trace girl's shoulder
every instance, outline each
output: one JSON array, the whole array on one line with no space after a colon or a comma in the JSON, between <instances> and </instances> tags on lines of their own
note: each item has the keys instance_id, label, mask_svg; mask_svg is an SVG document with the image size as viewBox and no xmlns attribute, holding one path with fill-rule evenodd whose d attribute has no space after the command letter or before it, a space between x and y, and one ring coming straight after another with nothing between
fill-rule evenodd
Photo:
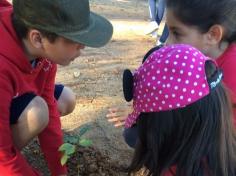
<instances>
[{"instance_id":1,"label":"girl's shoulder","mask_svg":"<svg viewBox=\"0 0 236 176\"><path fill-rule=\"evenodd\" d=\"M228 47L220 57L219 58L218 57L216 61L220 67L227 65L232 65L230 64L236 65L236 61L235 56L236 58L236 43L233 43L228 46Z\"/></svg>"}]
</instances>

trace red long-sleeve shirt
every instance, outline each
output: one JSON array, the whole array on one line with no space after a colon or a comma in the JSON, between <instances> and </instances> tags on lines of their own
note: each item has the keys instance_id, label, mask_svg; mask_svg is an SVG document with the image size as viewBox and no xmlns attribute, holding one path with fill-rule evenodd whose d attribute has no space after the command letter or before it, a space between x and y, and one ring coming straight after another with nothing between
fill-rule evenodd
<instances>
[{"instance_id":1,"label":"red long-sleeve shirt","mask_svg":"<svg viewBox=\"0 0 236 176\"><path fill-rule=\"evenodd\" d=\"M221 56L216 60L219 66L223 71L223 81L227 87L230 91L230 97L234 105L233 112L234 112L234 116L233 121L236 128L236 78L233 76L235 76L236 66L236 43L232 43Z\"/></svg>"},{"instance_id":2,"label":"red long-sleeve shirt","mask_svg":"<svg viewBox=\"0 0 236 176\"><path fill-rule=\"evenodd\" d=\"M40 146L43 151L50 170L54 176L61 174L66 173L66 168L61 166L60 161L61 153L57 151L59 147L63 142L63 140L60 121L59 114L54 96L54 87L55 77L57 66L46 59L39 59L35 68L32 67L24 52L21 41L17 37L12 25L11 19L12 7L6 0L2 0L0 3L0 95L1 99L0 104L0 175L9 176L32 176L39 175L27 162L18 150L14 147L10 129L9 112L11 102L15 97L23 95L24 93L31 92L43 98L47 102L49 109L49 123L45 130L39 135Z\"/></svg>"}]
</instances>

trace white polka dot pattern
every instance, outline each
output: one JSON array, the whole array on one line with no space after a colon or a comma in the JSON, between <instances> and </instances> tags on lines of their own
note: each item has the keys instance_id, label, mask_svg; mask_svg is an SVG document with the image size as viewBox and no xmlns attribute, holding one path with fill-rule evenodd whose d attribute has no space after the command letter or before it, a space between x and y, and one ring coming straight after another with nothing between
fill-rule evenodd
<instances>
[{"instance_id":1,"label":"white polka dot pattern","mask_svg":"<svg viewBox=\"0 0 236 176\"><path fill-rule=\"evenodd\" d=\"M196 49L188 45L179 44L164 47L158 50L153 52L147 59L138 69L134 74L134 85L133 100L134 112L131 113L126 120L126 124L125 125L127 128L132 126L141 112L154 112L170 110L184 107L196 101L209 94L209 87L206 78L204 66L206 61L210 59L204 55Z\"/></svg>"}]
</instances>

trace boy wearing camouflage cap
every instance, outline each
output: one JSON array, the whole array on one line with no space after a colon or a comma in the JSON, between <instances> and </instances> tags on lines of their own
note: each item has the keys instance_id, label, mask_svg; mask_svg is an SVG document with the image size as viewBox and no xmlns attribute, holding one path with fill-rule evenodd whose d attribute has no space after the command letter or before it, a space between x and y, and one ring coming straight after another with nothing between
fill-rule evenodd
<instances>
[{"instance_id":1,"label":"boy wearing camouflage cap","mask_svg":"<svg viewBox=\"0 0 236 176\"><path fill-rule=\"evenodd\" d=\"M55 97L60 99L61 89L58 98L56 95L59 87L54 88L55 82L56 64L63 65L67 65L80 55L80 50L86 46L95 47L99 47L105 45L110 39L112 35L112 25L104 18L94 13L90 12L88 0L13 0L13 6L5 0L0 0L0 33L1 37L0 44L0 97L1 95L0 108L1 113L0 122L0 175L9 176L31 176L40 175L40 173L31 167L21 155L20 151L33 137L38 136L41 148L47 161L50 171L53 176L66 175L67 171L65 166L61 166L60 161L61 153L57 150L63 142L60 120L60 108L55 100Z\"/></svg>"}]
</instances>

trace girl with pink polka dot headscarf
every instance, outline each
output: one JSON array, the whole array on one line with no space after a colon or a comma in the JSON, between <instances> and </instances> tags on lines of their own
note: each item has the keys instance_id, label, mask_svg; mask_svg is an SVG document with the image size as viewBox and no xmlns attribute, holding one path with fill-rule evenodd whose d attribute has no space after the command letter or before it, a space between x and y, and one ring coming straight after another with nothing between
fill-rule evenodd
<instances>
[{"instance_id":1,"label":"girl with pink polka dot headscarf","mask_svg":"<svg viewBox=\"0 0 236 176\"><path fill-rule=\"evenodd\" d=\"M210 84L208 84L205 71L205 62L212 59L205 56L198 50L188 45L179 44L165 47L151 53L144 63L137 69L133 75L133 87L132 91L133 97L133 105L134 111L130 114L126 120L125 126L128 128L132 126L136 121L141 112L155 112L172 110L185 107L186 106L193 103L209 94L211 87L214 88L221 80L223 75L219 69L217 73L217 80L215 80ZM124 86L126 86L127 82L124 82Z\"/></svg>"},{"instance_id":2,"label":"girl with pink polka dot headscarf","mask_svg":"<svg viewBox=\"0 0 236 176\"><path fill-rule=\"evenodd\" d=\"M176 45L172 45L152 50L147 56L143 64L132 74L128 69L124 73L123 86L124 90L124 94L127 101L133 100L133 111L130 113L125 122L125 132L131 129L135 142L134 146L135 150L132 162L129 168L129 176L144 167L147 175L160 176L223 176L236 176L236 135L232 125L232 120L231 103L221 82L223 74L214 61L204 55L196 49L188 45L180 44Z\"/></svg>"}]
</instances>

